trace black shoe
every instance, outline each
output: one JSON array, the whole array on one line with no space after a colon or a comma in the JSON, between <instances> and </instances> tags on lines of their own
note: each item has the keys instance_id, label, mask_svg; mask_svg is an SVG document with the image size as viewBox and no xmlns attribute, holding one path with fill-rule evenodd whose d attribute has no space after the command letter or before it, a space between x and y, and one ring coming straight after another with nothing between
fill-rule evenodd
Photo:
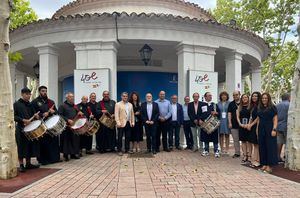
<instances>
[{"instance_id":1,"label":"black shoe","mask_svg":"<svg viewBox=\"0 0 300 198\"><path fill-rule=\"evenodd\" d=\"M153 151L152 153L153 155L157 154L156 151Z\"/></svg>"},{"instance_id":2,"label":"black shoe","mask_svg":"<svg viewBox=\"0 0 300 198\"><path fill-rule=\"evenodd\" d=\"M285 163L285 161L280 158L278 161L279 164Z\"/></svg>"},{"instance_id":3,"label":"black shoe","mask_svg":"<svg viewBox=\"0 0 300 198\"><path fill-rule=\"evenodd\" d=\"M88 155L90 155L95 154L91 151L87 150L86 153Z\"/></svg>"},{"instance_id":4,"label":"black shoe","mask_svg":"<svg viewBox=\"0 0 300 198\"><path fill-rule=\"evenodd\" d=\"M31 164L26 164L25 168L28 169L36 169L40 167L40 165L34 165L30 163Z\"/></svg>"},{"instance_id":5,"label":"black shoe","mask_svg":"<svg viewBox=\"0 0 300 198\"><path fill-rule=\"evenodd\" d=\"M160 151L160 149L156 149L156 152L159 153Z\"/></svg>"},{"instance_id":6,"label":"black shoe","mask_svg":"<svg viewBox=\"0 0 300 198\"><path fill-rule=\"evenodd\" d=\"M177 150L183 150L179 147L176 147Z\"/></svg>"},{"instance_id":7,"label":"black shoe","mask_svg":"<svg viewBox=\"0 0 300 198\"><path fill-rule=\"evenodd\" d=\"M169 149L170 150L172 151L173 150L173 146L170 146Z\"/></svg>"},{"instance_id":8,"label":"black shoe","mask_svg":"<svg viewBox=\"0 0 300 198\"><path fill-rule=\"evenodd\" d=\"M171 152L170 149L164 149L165 152Z\"/></svg>"},{"instance_id":9,"label":"black shoe","mask_svg":"<svg viewBox=\"0 0 300 198\"><path fill-rule=\"evenodd\" d=\"M81 158L76 155L71 155L71 159L79 159Z\"/></svg>"},{"instance_id":10,"label":"black shoe","mask_svg":"<svg viewBox=\"0 0 300 198\"><path fill-rule=\"evenodd\" d=\"M151 149L148 149L147 152L150 153L152 152Z\"/></svg>"},{"instance_id":11,"label":"black shoe","mask_svg":"<svg viewBox=\"0 0 300 198\"><path fill-rule=\"evenodd\" d=\"M231 157L234 158L239 158L241 156L239 154L235 154Z\"/></svg>"},{"instance_id":12,"label":"black shoe","mask_svg":"<svg viewBox=\"0 0 300 198\"><path fill-rule=\"evenodd\" d=\"M81 154L80 152L79 157L83 157L82 152Z\"/></svg>"},{"instance_id":13,"label":"black shoe","mask_svg":"<svg viewBox=\"0 0 300 198\"><path fill-rule=\"evenodd\" d=\"M63 157L65 161L69 161L69 156L65 154L64 153Z\"/></svg>"},{"instance_id":14,"label":"black shoe","mask_svg":"<svg viewBox=\"0 0 300 198\"><path fill-rule=\"evenodd\" d=\"M21 164L19 168L19 172L24 173L22 172L26 172L26 170L23 164Z\"/></svg>"}]
</instances>

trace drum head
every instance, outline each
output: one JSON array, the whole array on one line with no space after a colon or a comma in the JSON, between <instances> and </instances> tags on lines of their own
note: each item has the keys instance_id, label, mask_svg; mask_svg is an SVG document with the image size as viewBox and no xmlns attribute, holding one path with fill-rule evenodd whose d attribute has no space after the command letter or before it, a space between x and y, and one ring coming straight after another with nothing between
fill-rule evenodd
<instances>
[{"instance_id":1,"label":"drum head","mask_svg":"<svg viewBox=\"0 0 300 198\"><path fill-rule=\"evenodd\" d=\"M41 120L36 120L34 121L33 121L28 125L24 128L24 132L30 132L38 128L41 124Z\"/></svg>"},{"instance_id":2,"label":"drum head","mask_svg":"<svg viewBox=\"0 0 300 198\"><path fill-rule=\"evenodd\" d=\"M71 128L74 129L78 129L85 125L87 121L87 119L85 118L80 118L80 120L79 118Z\"/></svg>"},{"instance_id":3,"label":"drum head","mask_svg":"<svg viewBox=\"0 0 300 198\"><path fill-rule=\"evenodd\" d=\"M48 128L52 128L59 122L60 118L60 116L56 115L51 117L45 122L46 127Z\"/></svg>"}]
</instances>

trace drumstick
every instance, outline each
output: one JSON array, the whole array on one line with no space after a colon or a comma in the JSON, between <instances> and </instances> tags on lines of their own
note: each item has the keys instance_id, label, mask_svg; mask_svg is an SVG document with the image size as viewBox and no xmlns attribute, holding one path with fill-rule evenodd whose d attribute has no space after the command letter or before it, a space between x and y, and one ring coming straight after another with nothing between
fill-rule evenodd
<instances>
[{"instance_id":1,"label":"drumstick","mask_svg":"<svg viewBox=\"0 0 300 198\"><path fill-rule=\"evenodd\" d=\"M41 112L39 111L33 115L29 120L31 122L35 117L37 115Z\"/></svg>"}]
</instances>

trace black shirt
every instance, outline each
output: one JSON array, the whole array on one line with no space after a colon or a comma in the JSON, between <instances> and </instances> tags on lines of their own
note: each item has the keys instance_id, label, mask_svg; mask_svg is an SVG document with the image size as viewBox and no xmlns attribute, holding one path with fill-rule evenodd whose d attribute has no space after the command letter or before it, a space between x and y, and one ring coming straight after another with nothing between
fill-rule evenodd
<instances>
[{"instance_id":1,"label":"black shirt","mask_svg":"<svg viewBox=\"0 0 300 198\"><path fill-rule=\"evenodd\" d=\"M14 108L14 121L17 122L18 126L21 128L25 127L24 126L23 119L30 119L35 113L35 111L31 103L23 100L21 97L19 100L15 102L13 106Z\"/></svg>"},{"instance_id":2,"label":"black shirt","mask_svg":"<svg viewBox=\"0 0 300 198\"><path fill-rule=\"evenodd\" d=\"M92 102L88 102L88 106L89 106L92 113L96 119L99 119L101 117L99 116L100 112L98 112L97 107L98 103L97 105L97 102L93 103Z\"/></svg>"},{"instance_id":3,"label":"black shirt","mask_svg":"<svg viewBox=\"0 0 300 198\"><path fill-rule=\"evenodd\" d=\"M239 103L234 102L236 101L231 101L233 102L230 102L228 108L228 112L231 113L231 118L232 128L235 129L239 129L239 125L237 121L236 114L236 110L238 109Z\"/></svg>"},{"instance_id":4,"label":"black shirt","mask_svg":"<svg viewBox=\"0 0 300 198\"><path fill-rule=\"evenodd\" d=\"M48 112L51 107L55 112L55 114L57 110L56 109L54 101L51 100L47 98L43 98L40 96L38 97L31 102L36 112L40 111L39 116L42 117L43 115L43 113ZM49 114L51 115L50 111Z\"/></svg>"},{"instance_id":5,"label":"black shirt","mask_svg":"<svg viewBox=\"0 0 300 198\"><path fill-rule=\"evenodd\" d=\"M78 112L78 111L77 107L73 104L71 104L66 101L59 107L58 111L59 115L61 115L65 121L68 121L68 119L73 120L76 116Z\"/></svg>"},{"instance_id":6,"label":"black shirt","mask_svg":"<svg viewBox=\"0 0 300 198\"><path fill-rule=\"evenodd\" d=\"M90 108L86 102L86 104L82 103L79 103L77 106L77 107L79 110L80 111L84 114L85 117L89 119L91 112Z\"/></svg>"}]
</instances>

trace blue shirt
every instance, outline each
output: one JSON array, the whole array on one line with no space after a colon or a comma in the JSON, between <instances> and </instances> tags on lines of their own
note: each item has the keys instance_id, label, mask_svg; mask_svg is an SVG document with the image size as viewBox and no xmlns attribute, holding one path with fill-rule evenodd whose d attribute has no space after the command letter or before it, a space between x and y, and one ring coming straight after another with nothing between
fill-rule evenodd
<instances>
[{"instance_id":1,"label":"blue shirt","mask_svg":"<svg viewBox=\"0 0 300 198\"><path fill-rule=\"evenodd\" d=\"M152 115L152 111L153 107L152 102L147 102L147 110L148 120L151 120Z\"/></svg>"},{"instance_id":2,"label":"blue shirt","mask_svg":"<svg viewBox=\"0 0 300 198\"><path fill-rule=\"evenodd\" d=\"M165 99L163 100L157 99L155 102L158 104L160 116L161 117L165 118L166 120L170 118L172 114L172 112L171 114L172 110L171 105L169 101Z\"/></svg>"},{"instance_id":3,"label":"blue shirt","mask_svg":"<svg viewBox=\"0 0 300 198\"><path fill-rule=\"evenodd\" d=\"M188 105L184 104L183 107L183 111L184 121L189 121L190 119L188 115Z\"/></svg>"},{"instance_id":4,"label":"blue shirt","mask_svg":"<svg viewBox=\"0 0 300 198\"><path fill-rule=\"evenodd\" d=\"M288 113L289 107L289 103L290 105L289 101L282 101L282 102L276 105L277 110L278 114L278 123L277 130L281 132L286 132L287 130Z\"/></svg>"}]
</instances>

